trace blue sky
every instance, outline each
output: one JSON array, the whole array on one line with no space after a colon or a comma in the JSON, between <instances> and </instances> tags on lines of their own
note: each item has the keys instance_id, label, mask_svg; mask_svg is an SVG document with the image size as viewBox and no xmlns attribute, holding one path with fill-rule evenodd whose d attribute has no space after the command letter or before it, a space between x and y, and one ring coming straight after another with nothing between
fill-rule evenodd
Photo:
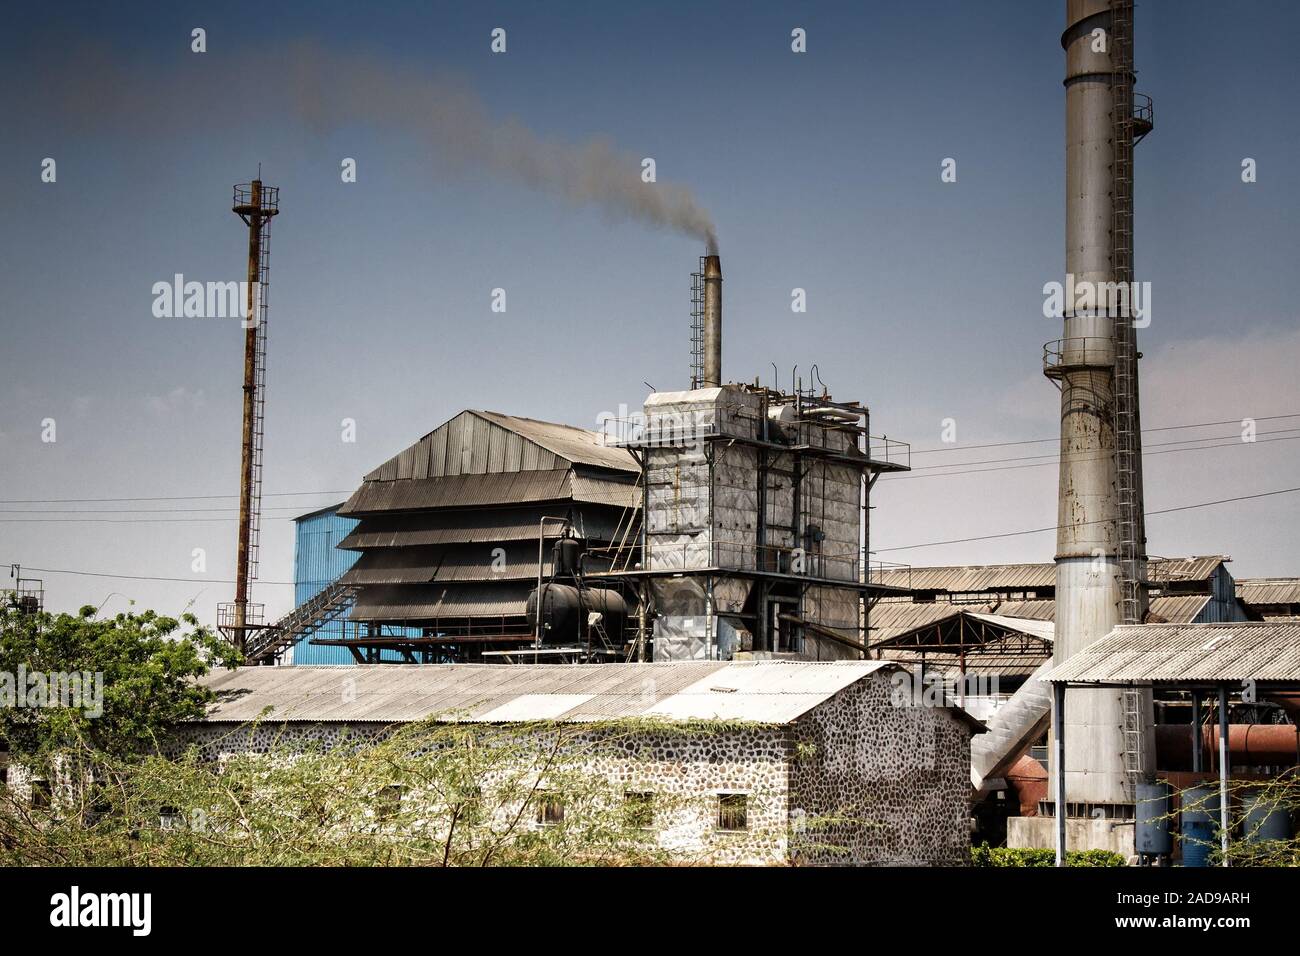
<instances>
[{"instance_id":1,"label":"blue sky","mask_svg":"<svg viewBox=\"0 0 1300 956\"><path fill-rule=\"evenodd\" d=\"M153 318L151 285L178 272L205 281L240 277L246 237L229 209L231 185L256 173L283 190L272 245L262 578L292 580L291 515L336 499L368 470L466 406L582 424L687 379L689 276L702 249L698 240L562 199L482 167L447 130L429 134L427 90L470 90L489 125L516 122L556 145L602 140L631 157L654 157L660 181L688 187L717 223L726 282L725 375L743 381L817 367L836 397L869 403L874 429L933 450L945 418L957 421L957 447L916 456L917 466L1044 455L1008 471L881 480L871 542L882 558L916 564L1052 559L1051 533L916 549L910 545L1048 526L1054 521L1053 443L962 451L967 446L1053 437L1058 396L1039 371L1042 343L1061 334L1042 314L1042 285L1063 273L1063 3L906 4L340 4L49 4L12 10L0 43L0 91L7 121L0 166L5 301L0 383L0 561L183 582L44 574L52 607L130 598L173 612L189 602L207 619L233 573L233 500L17 504L24 499L229 495L237 490L242 333L232 322ZM1240 3L1230 18L1208 3L1150 0L1137 11L1138 88L1154 96L1157 129L1137 150L1137 276L1153 283L1154 321L1142 337L1144 425L1158 427L1300 413L1295 276L1300 75L1292 50L1300 13L1291 3ZM1151 519L1153 554L1231 553L1238 576L1300 573L1295 497L1281 496ZM1147 501L1152 510L1300 485L1290 417L1260 423L1273 440L1148 458ZM309 111L294 70L305 48L326 72L328 93ZM1148 443L1237 434L1221 425L1149 435ZM273 611L286 608L292 588L268 582L255 593ZM358 182L340 182L342 158L358 160ZM789 51L793 27L807 30L808 53ZM1258 161L1258 183L1241 183L1242 158ZM189 52L193 27L207 30L207 53ZM943 158L957 159L957 183L939 182ZM57 183L40 182L42 158L57 159ZM507 54L488 49L494 27L507 30ZM807 290L807 314L789 311L794 287ZM507 290L507 313L490 311L491 289ZM357 420L357 442L340 442L341 419ZM57 442L40 441L43 419L56 419ZM19 513L97 507L95 515ZM127 515L125 509L226 508ZM194 548L205 549L207 572L192 571Z\"/></svg>"}]
</instances>

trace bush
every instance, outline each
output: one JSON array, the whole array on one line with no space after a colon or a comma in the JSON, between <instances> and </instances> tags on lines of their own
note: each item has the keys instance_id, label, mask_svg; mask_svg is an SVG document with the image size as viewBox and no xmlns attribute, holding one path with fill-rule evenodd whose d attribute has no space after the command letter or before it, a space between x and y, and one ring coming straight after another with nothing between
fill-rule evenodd
<instances>
[{"instance_id":1,"label":"bush","mask_svg":"<svg viewBox=\"0 0 1300 956\"><path fill-rule=\"evenodd\" d=\"M1055 851L1051 849L992 847L985 843L971 849L971 865L977 867L1055 867ZM1066 866L1095 867L1120 867L1126 865L1126 861L1120 854L1104 850L1088 850L1084 851L1067 851Z\"/></svg>"}]
</instances>

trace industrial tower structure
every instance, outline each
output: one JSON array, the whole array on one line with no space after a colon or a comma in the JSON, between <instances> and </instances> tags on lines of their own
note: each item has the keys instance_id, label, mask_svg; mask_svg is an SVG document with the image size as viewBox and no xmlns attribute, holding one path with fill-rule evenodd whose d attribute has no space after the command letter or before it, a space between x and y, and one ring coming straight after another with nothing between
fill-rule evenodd
<instances>
[{"instance_id":1,"label":"industrial tower structure","mask_svg":"<svg viewBox=\"0 0 1300 956\"><path fill-rule=\"evenodd\" d=\"M242 652L248 647L249 634L263 627L263 606L248 603L250 581L256 577L259 551L266 343L269 299L269 248L271 219L278 214L278 187L265 187L260 179L235 186L232 210L248 226L247 299L246 303L239 516L235 597L234 602L218 605L218 625L223 634Z\"/></svg>"},{"instance_id":2,"label":"industrial tower structure","mask_svg":"<svg viewBox=\"0 0 1300 956\"><path fill-rule=\"evenodd\" d=\"M1061 41L1066 54L1066 263L1067 289L1086 282L1098 292L1091 307L1077 307L1068 292L1064 304L1064 337L1045 347L1045 373L1061 390L1061 428L1054 664L1059 664L1121 623L1142 623L1146 607L1146 565L1136 340L1130 295L1133 279L1133 147L1153 127L1150 99L1133 93L1133 0L1067 0L1067 26ZM1153 719L1150 692L1070 688L1065 709L1065 816L1089 821L1133 817L1136 787L1153 769ZM1053 758L1052 779L1060 768Z\"/></svg>"}]
</instances>

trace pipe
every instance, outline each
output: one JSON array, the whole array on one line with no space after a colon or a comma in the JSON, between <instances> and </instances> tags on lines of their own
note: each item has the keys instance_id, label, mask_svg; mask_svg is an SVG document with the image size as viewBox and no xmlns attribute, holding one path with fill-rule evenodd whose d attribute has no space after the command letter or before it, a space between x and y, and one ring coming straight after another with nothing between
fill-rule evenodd
<instances>
[{"instance_id":1,"label":"pipe","mask_svg":"<svg viewBox=\"0 0 1300 956\"><path fill-rule=\"evenodd\" d=\"M1293 766L1296 762L1296 727L1288 724L1231 724L1228 734L1230 764L1241 766ZM1200 771L1186 725L1182 724L1158 725L1155 729L1158 767L1162 770L1179 771ZM1201 747L1212 752L1219 749L1219 728L1212 726L1200 727Z\"/></svg>"},{"instance_id":2,"label":"pipe","mask_svg":"<svg viewBox=\"0 0 1300 956\"><path fill-rule=\"evenodd\" d=\"M1049 796L1048 774L1039 761L1026 753L1021 756L1004 777L1010 791L1016 795L1019 805L1020 816L1037 816L1039 803Z\"/></svg>"},{"instance_id":3,"label":"pipe","mask_svg":"<svg viewBox=\"0 0 1300 956\"><path fill-rule=\"evenodd\" d=\"M1230 768L1229 751L1228 695L1226 686L1221 686L1218 691L1219 709L1219 767L1220 789L1220 829L1223 867L1229 867L1228 847L1229 843L1229 809L1228 782Z\"/></svg>"},{"instance_id":4,"label":"pipe","mask_svg":"<svg viewBox=\"0 0 1300 956\"><path fill-rule=\"evenodd\" d=\"M708 255L705 260L704 277L704 344L703 387L719 387L722 383L722 276L719 255Z\"/></svg>"}]
</instances>

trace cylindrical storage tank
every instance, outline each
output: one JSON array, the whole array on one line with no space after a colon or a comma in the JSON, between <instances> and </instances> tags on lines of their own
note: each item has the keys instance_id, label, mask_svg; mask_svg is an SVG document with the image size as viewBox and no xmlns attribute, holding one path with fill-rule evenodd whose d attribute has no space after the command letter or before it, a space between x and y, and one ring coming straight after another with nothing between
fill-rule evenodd
<instances>
[{"instance_id":1,"label":"cylindrical storage tank","mask_svg":"<svg viewBox=\"0 0 1300 956\"><path fill-rule=\"evenodd\" d=\"M549 582L542 585L542 621L544 625L543 640L548 643L572 644L583 641L586 636L587 615L592 612L600 612L605 632L613 639L620 637L631 613L628 603L619 592L602 588L579 588L572 585ZM528 597L526 610L529 626L535 630L537 623L538 592L535 588Z\"/></svg>"},{"instance_id":2,"label":"cylindrical storage tank","mask_svg":"<svg viewBox=\"0 0 1300 956\"><path fill-rule=\"evenodd\" d=\"M553 573L557 575L563 574L572 575L577 574L580 556L585 549L585 543L580 539L573 537L564 537L557 540L553 547Z\"/></svg>"},{"instance_id":3,"label":"cylindrical storage tank","mask_svg":"<svg viewBox=\"0 0 1300 956\"><path fill-rule=\"evenodd\" d=\"M1220 810L1220 795L1217 787L1196 786L1182 792L1181 831L1182 864L1186 867L1207 867L1210 855L1218 845L1218 833Z\"/></svg>"},{"instance_id":4,"label":"cylindrical storage tank","mask_svg":"<svg viewBox=\"0 0 1300 956\"><path fill-rule=\"evenodd\" d=\"M1287 840L1291 837L1292 830L1289 809L1274 796L1254 791L1243 798L1244 817L1243 838L1250 843Z\"/></svg>"},{"instance_id":5,"label":"cylindrical storage tank","mask_svg":"<svg viewBox=\"0 0 1300 956\"><path fill-rule=\"evenodd\" d=\"M1149 784L1137 784L1137 793L1135 850L1138 854L1167 856L1172 854L1173 844L1170 819L1171 787L1165 780Z\"/></svg>"}]
</instances>

